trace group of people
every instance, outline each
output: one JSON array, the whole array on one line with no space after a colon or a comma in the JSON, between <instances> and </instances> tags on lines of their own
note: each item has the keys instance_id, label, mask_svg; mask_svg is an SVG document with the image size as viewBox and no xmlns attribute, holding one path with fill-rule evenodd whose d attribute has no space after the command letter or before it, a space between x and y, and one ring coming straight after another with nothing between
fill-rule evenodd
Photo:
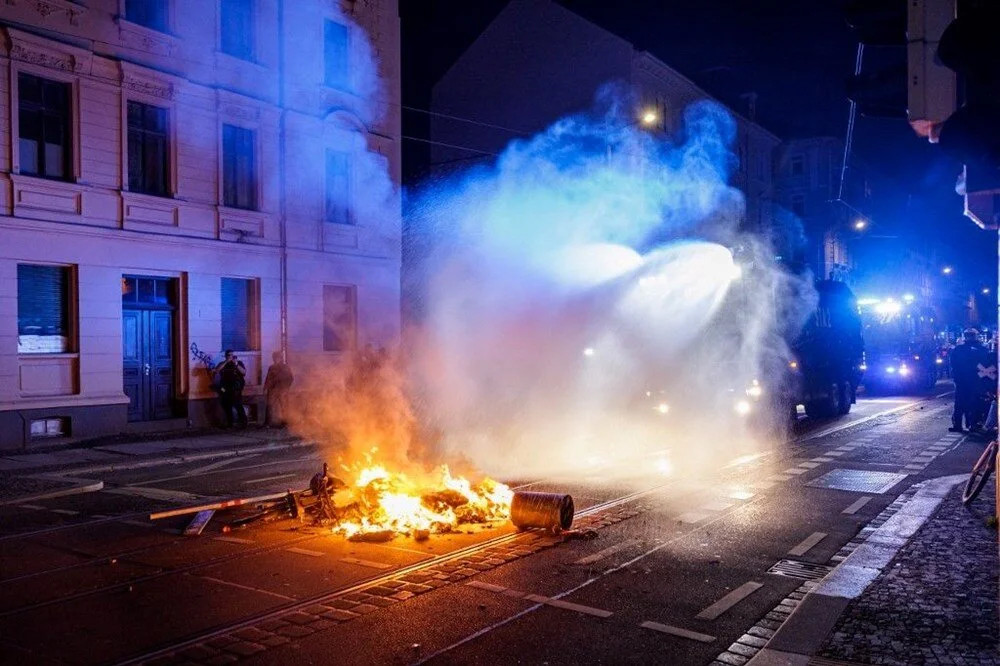
<instances>
[{"instance_id":1,"label":"group of people","mask_svg":"<svg viewBox=\"0 0 1000 666\"><path fill-rule=\"evenodd\" d=\"M233 350L225 350L224 359L213 368L214 382L217 391L227 427L239 426L244 428L247 424L247 416L243 401L243 392L246 382L246 367ZM264 426L279 427L284 425L287 414L287 406L288 392L294 380L290 367L284 362L281 351L275 351L272 356L272 363L268 370L263 387L266 403Z\"/></svg>"},{"instance_id":2,"label":"group of people","mask_svg":"<svg viewBox=\"0 0 1000 666\"><path fill-rule=\"evenodd\" d=\"M951 373L955 386L954 405L951 432L977 431L996 427L997 355L981 343L979 332L972 327L964 331L961 344L957 344L950 353Z\"/></svg>"}]
</instances>

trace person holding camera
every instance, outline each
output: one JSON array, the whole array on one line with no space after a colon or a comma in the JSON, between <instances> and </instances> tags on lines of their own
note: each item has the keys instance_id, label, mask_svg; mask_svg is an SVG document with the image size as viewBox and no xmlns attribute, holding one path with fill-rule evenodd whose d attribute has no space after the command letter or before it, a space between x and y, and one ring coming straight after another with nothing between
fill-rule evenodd
<instances>
[{"instance_id":1,"label":"person holding camera","mask_svg":"<svg viewBox=\"0 0 1000 666\"><path fill-rule=\"evenodd\" d=\"M247 424L247 417L243 405L242 394L245 384L246 367L231 350L225 350L225 359L214 368L218 378L218 389L222 408L225 415L227 427L232 427L234 423L233 413L235 409L236 417L235 422L244 428Z\"/></svg>"}]
</instances>

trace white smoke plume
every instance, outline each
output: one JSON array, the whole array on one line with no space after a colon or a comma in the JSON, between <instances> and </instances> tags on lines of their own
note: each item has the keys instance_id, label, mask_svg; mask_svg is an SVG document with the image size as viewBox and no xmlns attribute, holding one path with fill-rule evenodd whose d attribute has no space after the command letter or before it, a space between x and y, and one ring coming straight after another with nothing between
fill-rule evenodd
<instances>
[{"instance_id":1,"label":"white smoke plume","mask_svg":"<svg viewBox=\"0 0 1000 666\"><path fill-rule=\"evenodd\" d=\"M534 138L512 143L495 162L430 184L414 195L408 222L424 252L409 293L420 295L423 316L408 356L417 417L442 434L443 454L462 452L490 473L521 477L567 470L604 469L628 459L633 470L648 464L650 454L694 470L760 447L760 435L749 424L767 413L780 388L766 379L780 376L785 354L779 305L795 281L781 276L764 241L739 231L744 199L727 181L735 161L730 149L735 129L733 120L720 106L703 101L686 110L683 136L672 142L638 129L620 109L631 107L606 96L596 113L562 119Z\"/></svg>"}]
</instances>

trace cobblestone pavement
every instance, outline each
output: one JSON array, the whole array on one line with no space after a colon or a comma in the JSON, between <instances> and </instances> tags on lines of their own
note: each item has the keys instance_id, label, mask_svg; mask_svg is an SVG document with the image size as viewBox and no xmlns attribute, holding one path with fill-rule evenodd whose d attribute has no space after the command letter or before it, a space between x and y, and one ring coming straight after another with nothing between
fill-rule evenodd
<instances>
[{"instance_id":1,"label":"cobblestone pavement","mask_svg":"<svg viewBox=\"0 0 1000 666\"><path fill-rule=\"evenodd\" d=\"M961 504L961 484L946 497L938 511L920 530L861 596L848 606L819 655L857 663L908 666L923 664L959 665L968 664L1000 664L1000 640L998 604L998 575L1000 571L996 529L986 525L986 518L993 514L995 493L992 479L969 510Z\"/></svg>"}]
</instances>

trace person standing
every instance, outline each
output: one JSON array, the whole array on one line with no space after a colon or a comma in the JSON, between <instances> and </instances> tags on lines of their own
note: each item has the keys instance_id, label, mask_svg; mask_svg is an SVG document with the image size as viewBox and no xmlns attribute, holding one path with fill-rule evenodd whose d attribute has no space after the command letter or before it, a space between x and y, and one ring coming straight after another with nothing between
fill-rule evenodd
<instances>
[{"instance_id":1,"label":"person standing","mask_svg":"<svg viewBox=\"0 0 1000 666\"><path fill-rule=\"evenodd\" d=\"M243 405L242 394L245 384L246 367L231 350L225 350L225 359L214 368L218 378L220 401L225 417L227 427L232 427L234 423L234 410L236 414L235 422L241 427L247 426L247 417Z\"/></svg>"},{"instance_id":2,"label":"person standing","mask_svg":"<svg viewBox=\"0 0 1000 666\"><path fill-rule=\"evenodd\" d=\"M977 329L969 328L964 331L962 344L955 346L950 355L952 376L955 386L954 405L951 432L963 432L963 417L965 427L972 431L978 424L979 410L980 372L987 359L986 351L979 341L979 335Z\"/></svg>"},{"instance_id":3,"label":"person standing","mask_svg":"<svg viewBox=\"0 0 1000 666\"><path fill-rule=\"evenodd\" d=\"M287 412L287 394L294 380L293 375L288 364L284 362L280 351L275 351L272 355L272 363L268 370L263 387L266 400L266 411L264 425L270 427L280 427L285 425Z\"/></svg>"}]
</instances>

